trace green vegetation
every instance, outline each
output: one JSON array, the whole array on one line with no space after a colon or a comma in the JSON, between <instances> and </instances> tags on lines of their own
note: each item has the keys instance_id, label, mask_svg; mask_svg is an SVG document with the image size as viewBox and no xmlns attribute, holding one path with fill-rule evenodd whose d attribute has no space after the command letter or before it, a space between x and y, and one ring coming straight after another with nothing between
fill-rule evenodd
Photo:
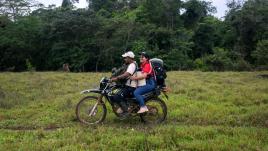
<instances>
[{"instance_id":1,"label":"green vegetation","mask_svg":"<svg viewBox=\"0 0 268 151\"><path fill-rule=\"evenodd\" d=\"M185 1L179 0L88 0L88 8L84 9L76 9L72 3L79 0L63 0L61 7L50 6L46 7L34 3L33 0L0 0L0 71L54 71L62 68L62 65L68 63L71 71L77 72L82 71L110 71L114 66L118 66L122 64L121 54L126 50L132 50L136 53L146 49L153 57L157 57L164 60L168 70L191 70L196 69L204 71L234 71L267 70L268 66L267 58L268 54L267 47L268 33L267 29L268 25L268 0L248 0L243 3L235 0L226 0L228 9L223 21L213 16L216 10L214 6L209 2L201 0L189 0Z\"/></svg>"},{"instance_id":2,"label":"green vegetation","mask_svg":"<svg viewBox=\"0 0 268 151\"><path fill-rule=\"evenodd\" d=\"M243 3L232 0L227 2L228 10L223 20L211 16L216 10L210 2L198 0L88 0L88 9L77 9L73 5L77 0L63 0L61 7L50 6L46 7L31 0L0 0L0 71L28 71L19 73L0 72L0 151L13 150L150 150L210 150L241 151L250 150L263 151L268 150L268 50L268 21L268 0L248 0ZM108 71L122 64L121 54L127 50L131 50L135 53L145 50L153 57L157 57L163 59L169 72L167 82L171 89L170 98L166 103L168 107L168 117L164 124L158 125L146 125L140 122L139 118L135 117L121 121L112 112L108 104L108 115L103 124L92 126L86 126L79 124L75 116L75 106L84 95L79 94L81 90L98 87L100 77L110 75L104 72L88 73L36 72L37 71L55 71L61 69L64 64L69 65L71 72L92 71ZM264 70L256 72L200 72L203 71L248 71L250 70ZM190 72L173 70L200 70Z\"/></svg>"},{"instance_id":3,"label":"green vegetation","mask_svg":"<svg viewBox=\"0 0 268 151\"><path fill-rule=\"evenodd\" d=\"M172 90L169 94L170 98L166 103L168 107L168 116L166 122L160 125L145 125L139 121L136 117L121 121L111 112L111 108L108 106L108 115L103 124L88 127L78 123L75 117L75 104L84 96L80 94L80 90L98 87L98 80L103 76L108 76L108 73L79 73L45 72L0 73L0 150L95 150L218 150L244 150L258 150L263 151L268 150L268 86L267 71L263 72L168 72L168 76L167 83Z\"/></svg>"}]
</instances>

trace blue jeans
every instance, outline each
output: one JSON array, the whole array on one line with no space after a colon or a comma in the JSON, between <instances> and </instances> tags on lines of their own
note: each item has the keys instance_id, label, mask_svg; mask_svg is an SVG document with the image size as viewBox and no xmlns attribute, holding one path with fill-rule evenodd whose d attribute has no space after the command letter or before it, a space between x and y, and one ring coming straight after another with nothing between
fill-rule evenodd
<instances>
[{"instance_id":1,"label":"blue jeans","mask_svg":"<svg viewBox=\"0 0 268 151\"><path fill-rule=\"evenodd\" d=\"M144 99L142 95L151 91L155 89L156 85L155 81L152 77L148 79L146 79L146 85L144 86L137 87L135 91L134 90L134 95L136 99L139 103L140 107L141 107L145 106L144 101Z\"/></svg>"}]
</instances>

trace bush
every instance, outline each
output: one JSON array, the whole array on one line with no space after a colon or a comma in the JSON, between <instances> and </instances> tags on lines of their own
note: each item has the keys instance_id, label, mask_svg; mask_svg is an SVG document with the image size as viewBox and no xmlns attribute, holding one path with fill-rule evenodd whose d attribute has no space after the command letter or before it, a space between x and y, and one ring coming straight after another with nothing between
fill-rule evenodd
<instances>
[{"instance_id":1,"label":"bush","mask_svg":"<svg viewBox=\"0 0 268 151\"><path fill-rule=\"evenodd\" d=\"M241 58L240 58L235 62L234 67L234 69L237 71L248 71L252 70L252 67L248 62Z\"/></svg>"},{"instance_id":2,"label":"bush","mask_svg":"<svg viewBox=\"0 0 268 151\"><path fill-rule=\"evenodd\" d=\"M204 61L204 58L197 58L194 62L194 68L198 70L205 71L207 71L207 67Z\"/></svg>"},{"instance_id":3,"label":"bush","mask_svg":"<svg viewBox=\"0 0 268 151\"><path fill-rule=\"evenodd\" d=\"M255 51L253 51L252 56L255 60L255 64L258 69L268 69L268 40L262 40L257 43L257 46Z\"/></svg>"},{"instance_id":4,"label":"bush","mask_svg":"<svg viewBox=\"0 0 268 151\"><path fill-rule=\"evenodd\" d=\"M27 71L35 71L35 67L33 66L29 60L30 59L26 59L26 65Z\"/></svg>"},{"instance_id":5,"label":"bush","mask_svg":"<svg viewBox=\"0 0 268 151\"><path fill-rule=\"evenodd\" d=\"M163 58L168 69L169 70L183 70L192 69L193 64L191 59L189 58L185 52L183 52L184 50L173 49L167 54L169 55L167 55Z\"/></svg>"},{"instance_id":6,"label":"bush","mask_svg":"<svg viewBox=\"0 0 268 151\"><path fill-rule=\"evenodd\" d=\"M229 59L228 52L221 48L214 48L214 54L208 55L201 58L196 59L194 63L195 64L195 68L204 71L221 71L232 70L233 68L233 63L231 59L230 58Z\"/></svg>"}]
</instances>

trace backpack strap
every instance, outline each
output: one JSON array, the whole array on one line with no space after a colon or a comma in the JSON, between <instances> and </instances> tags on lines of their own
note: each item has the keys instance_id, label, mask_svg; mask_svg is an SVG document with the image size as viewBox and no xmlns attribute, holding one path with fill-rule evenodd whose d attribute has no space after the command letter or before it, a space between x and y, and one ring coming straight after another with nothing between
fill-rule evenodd
<instances>
[{"instance_id":1,"label":"backpack strap","mask_svg":"<svg viewBox=\"0 0 268 151\"><path fill-rule=\"evenodd\" d=\"M131 76L132 76L137 72L138 68L138 66L136 62L134 62L135 66L135 70ZM130 78L130 86L132 82L132 81Z\"/></svg>"},{"instance_id":2,"label":"backpack strap","mask_svg":"<svg viewBox=\"0 0 268 151\"><path fill-rule=\"evenodd\" d=\"M151 67L150 74L152 71L154 76L155 82L157 80L156 77L155 71L151 63L151 61L149 61L149 63Z\"/></svg>"}]
</instances>

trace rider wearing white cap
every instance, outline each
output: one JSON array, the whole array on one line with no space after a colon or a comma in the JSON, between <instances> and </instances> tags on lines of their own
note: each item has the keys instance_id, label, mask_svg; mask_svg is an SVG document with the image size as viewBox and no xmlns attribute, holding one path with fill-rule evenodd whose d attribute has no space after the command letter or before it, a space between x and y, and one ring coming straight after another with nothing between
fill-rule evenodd
<instances>
[{"instance_id":1,"label":"rider wearing white cap","mask_svg":"<svg viewBox=\"0 0 268 151\"><path fill-rule=\"evenodd\" d=\"M127 108L125 100L125 97L129 97L131 93L135 90L137 85L136 80L133 80L128 79L130 77L131 76L136 72L137 66L137 65L134 59L135 56L133 52L131 51L129 51L125 53L121 56L123 57L126 64L128 64L127 70L122 74L118 76L111 79L111 81L116 81L122 79L127 79L126 86L118 93L114 96L114 98L119 104L123 110L123 115L127 115ZM119 113L122 112L119 108L118 114Z\"/></svg>"}]
</instances>

